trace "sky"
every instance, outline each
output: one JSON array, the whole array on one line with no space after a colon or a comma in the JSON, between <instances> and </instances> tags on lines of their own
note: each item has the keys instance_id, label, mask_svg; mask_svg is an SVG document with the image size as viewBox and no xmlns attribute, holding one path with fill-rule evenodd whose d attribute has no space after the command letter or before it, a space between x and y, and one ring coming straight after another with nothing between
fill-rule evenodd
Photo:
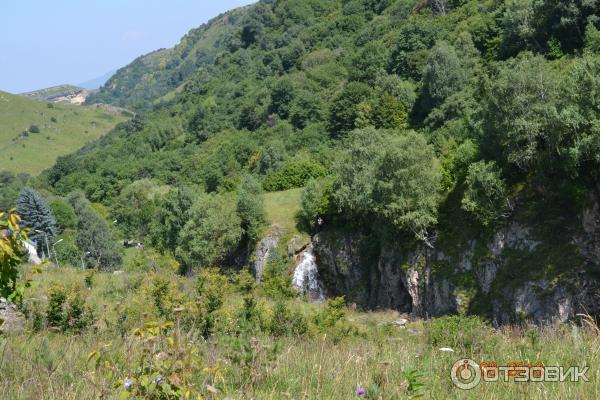
<instances>
[{"instance_id":1,"label":"sky","mask_svg":"<svg viewBox=\"0 0 600 400\"><path fill-rule=\"evenodd\" d=\"M15 93L35 90L61 84L76 84L99 77L126 65L139 56L160 48L174 47L185 33L225 11L252 3L252 0L55 0L2 0L0 4L0 90Z\"/></svg>"}]
</instances>

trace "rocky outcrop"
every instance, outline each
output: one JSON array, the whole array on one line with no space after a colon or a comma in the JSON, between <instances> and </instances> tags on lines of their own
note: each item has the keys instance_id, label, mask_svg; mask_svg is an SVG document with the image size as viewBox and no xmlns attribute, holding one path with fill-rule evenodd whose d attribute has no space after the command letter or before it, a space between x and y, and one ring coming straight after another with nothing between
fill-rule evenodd
<instances>
[{"instance_id":1,"label":"rocky outcrop","mask_svg":"<svg viewBox=\"0 0 600 400\"><path fill-rule=\"evenodd\" d=\"M18 311L16 306L8 302L5 298L0 298L0 333L11 333L20 332L24 330L25 320L24 316Z\"/></svg>"},{"instance_id":2,"label":"rocky outcrop","mask_svg":"<svg viewBox=\"0 0 600 400\"><path fill-rule=\"evenodd\" d=\"M558 271L553 279L543 276L537 279L526 278L526 268L542 268L547 260L551 270L553 260L539 248L543 243L535 237L531 228L513 221L491 236L468 240L460 246L460 251L435 244L433 249L416 243L412 247L395 243L385 243L372 247L373 240L360 234L338 231L321 232L312 239L319 271L329 295L345 295L347 300L365 308L391 308L425 317L464 312L484 312L496 325L524 321L542 324L567 321L580 312L596 313L600 311L600 287L584 265L579 266L575 256L572 261L574 265L567 271ZM596 206L583 215L583 229L580 236L571 237L588 265L597 263L600 258L600 231L599 207ZM528 255L542 266L527 265Z\"/></svg>"},{"instance_id":3,"label":"rocky outcrop","mask_svg":"<svg viewBox=\"0 0 600 400\"><path fill-rule=\"evenodd\" d=\"M251 263L251 270L257 283L261 281L264 269L271 255L275 251L280 239L280 231L278 227L274 226L270 228L270 233L260 241Z\"/></svg>"}]
</instances>

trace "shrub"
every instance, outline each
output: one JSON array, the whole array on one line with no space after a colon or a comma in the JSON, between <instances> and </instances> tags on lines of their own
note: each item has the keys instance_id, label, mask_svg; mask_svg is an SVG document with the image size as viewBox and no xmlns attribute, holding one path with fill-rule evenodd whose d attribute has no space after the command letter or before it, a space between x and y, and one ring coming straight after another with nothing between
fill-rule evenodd
<instances>
[{"instance_id":1,"label":"shrub","mask_svg":"<svg viewBox=\"0 0 600 400\"><path fill-rule=\"evenodd\" d=\"M302 193L301 202L301 207L296 217L300 228L308 232L313 232L318 223L318 219L324 217L330 213L332 189L332 181L327 179L312 179L307 185Z\"/></svg>"},{"instance_id":2,"label":"shrub","mask_svg":"<svg viewBox=\"0 0 600 400\"><path fill-rule=\"evenodd\" d=\"M36 125L32 124L28 129L29 132L32 133L40 133L40 128Z\"/></svg>"},{"instance_id":3,"label":"shrub","mask_svg":"<svg viewBox=\"0 0 600 400\"><path fill-rule=\"evenodd\" d=\"M465 182L466 188L462 202L462 208L466 211L473 213L478 221L485 226L490 225L497 221L504 216L507 211L508 205L507 188L501 176L501 172L493 161L488 163L482 161L469 165L467 176Z\"/></svg>"},{"instance_id":4,"label":"shrub","mask_svg":"<svg viewBox=\"0 0 600 400\"><path fill-rule=\"evenodd\" d=\"M306 334L308 330L308 323L302 314L298 312L291 312L284 301L279 301L275 306L272 317L269 323L269 330L272 335L277 337L280 336L298 336Z\"/></svg>"},{"instance_id":5,"label":"shrub","mask_svg":"<svg viewBox=\"0 0 600 400\"><path fill-rule=\"evenodd\" d=\"M448 347L459 350L466 356L482 349L489 337L490 328L480 317L474 316L447 316L433 319L427 323L427 334L429 343L433 346L437 346Z\"/></svg>"},{"instance_id":6,"label":"shrub","mask_svg":"<svg viewBox=\"0 0 600 400\"><path fill-rule=\"evenodd\" d=\"M327 171L325 167L319 163L312 160L302 160L300 161L292 161L287 163L278 171L268 175L263 183L263 187L268 191L281 191L304 186L311 179L318 178L326 175Z\"/></svg>"},{"instance_id":7,"label":"shrub","mask_svg":"<svg viewBox=\"0 0 600 400\"><path fill-rule=\"evenodd\" d=\"M222 306L224 297L227 292L228 284L227 277L220 272L217 268L205 268L200 272L198 276L196 288L198 296L197 301L198 322L201 331L204 338L208 338L212 334L215 322L215 312Z\"/></svg>"},{"instance_id":8,"label":"shrub","mask_svg":"<svg viewBox=\"0 0 600 400\"><path fill-rule=\"evenodd\" d=\"M333 299L328 300L325 307L315 316L315 324L320 327L325 328L329 328L333 327L337 323L345 317L345 296L341 296Z\"/></svg>"}]
</instances>

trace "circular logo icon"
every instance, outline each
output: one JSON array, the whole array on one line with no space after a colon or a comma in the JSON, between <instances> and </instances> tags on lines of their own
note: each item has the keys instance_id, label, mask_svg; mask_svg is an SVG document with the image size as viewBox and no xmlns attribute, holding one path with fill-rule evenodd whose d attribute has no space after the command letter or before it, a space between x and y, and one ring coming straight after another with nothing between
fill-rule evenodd
<instances>
[{"instance_id":1,"label":"circular logo icon","mask_svg":"<svg viewBox=\"0 0 600 400\"><path fill-rule=\"evenodd\" d=\"M461 389L466 390L472 389L478 385L481 380L481 371L478 364L474 361L470 359L461 359L454 364L451 371L451 379L454 385Z\"/></svg>"}]
</instances>

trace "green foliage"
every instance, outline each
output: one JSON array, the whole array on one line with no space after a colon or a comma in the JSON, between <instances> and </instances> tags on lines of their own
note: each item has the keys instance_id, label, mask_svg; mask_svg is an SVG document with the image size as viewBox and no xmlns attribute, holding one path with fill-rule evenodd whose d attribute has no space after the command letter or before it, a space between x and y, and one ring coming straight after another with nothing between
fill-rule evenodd
<instances>
[{"instance_id":1,"label":"green foliage","mask_svg":"<svg viewBox=\"0 0 600 400\"><path fill-rule=\"evenodd\" d=\"M202 195L195 202L189 212L189 219L181 231L176 252L178 258L188 271L195 267L208 267L222 262L237 249L242 238L243 232L241 225L242 221L237 213L235 202L227 196L209 195Z\"/></svg>"},{"instance_id":2,"label":"green foliage","mask_svg":"<svg viewBox=\"0 0 600 400\"><path fill-rule=\"evenodd\" d=\"M314 179L308 182L302 193L301 202L301 208L296 216L297 221L300 228L309 233L314 231L317 227L319 218L323 218L329 215L332 211L331 209L332 183L331 179Z\"/></svg>"},{"instance_id":3,"label":"green foliage","mask_svg":"<svg viewBox=\"0 0 600 400\"><path fill-rule=\"evenodd\" d=\"M346 133L361 126L360 119L363 115L365 107L369 105L367 103L372 95L372 91L370 87L364 83L354 82L350 82L334 100L332 104L329 124L329 128L334 136Z\"/></svg>"},{"instance_id":4,"label":"green foliage","mask_svg":"<svg viewBox=\"0 0 600 400\"><path fill-rule=\"evenodd\" d=\"M262 229L266 221L266 214L263 202L262 187L259 181L253 175L246 175L243 179L238 191L237 208L237 212L241 220L241 227L244 231L247 239L250 243L254 243L258 241L262 233Z\"/></svg>"},{"instance_id":5,"label":"green foliage","mask_svg":"<svg viewBox=\"0 0 600 400\"><path fill-rule=\"evenodd\" d=\"M30 230L29 238L33 240L37 245L38 253L48 258L51 256L45 247L46 241L51 241L57 232L56 221L52 212L45 199L36 191L28 187L24 187L21 191L17 200L17 212L20 216L22 226Z\"/></svg>"},{"instance_id":6,"label":"green foliage","mask_svg":"<svg viewBox=\"0 0 600 400\"><path fill-rule=\"evenodd\" d=\"M260 288L263 293L270 298L279 300L293 298L297 296L297 290L292 285L292 281L287 270L289 261L287 258L280 255L273 255L268 261L264 269Z\"/></svg>"},{"instance_id":7,"label":"green foliage","mask_svg":"<svg viewBox=\"0 0 600 400\"><path fill-rule=\"evenodd\" d=\"M62 241L53 246L56 254L56 257L61 266L68 265L81 268L82 258L82 253L78 246L77 247L76 238L77 234L75 230L70 229L65 231L60 235L55 238L55 243L62 239Z\"/></svg>"},{"instance_id":8,"label":"green foliage","mask_svg":"<svg viewBox=\"0 0 600 400\"><path fill-rule=\"evenodd\" d=\"M333 299L329 299L326 304L325 308L323 308L321 312L315 316L315 321L316 325L325 328L330 328L334 326L346 316L345 310L346 304L344 295Z\"/></svg>"},{"instance_id":9,"label":"green foliage","mask_svg":"<svg viewBox=\"0 0 600 400\"><path fill-rule=\"evenodd\" d=\"M462 69L461 63L455 50L452 46L445 42L438 42L430 53L424 70L423 79L423 106L428 110L435 108L442 104L448 98L462 89L466 80L466 75Z\"/></svg>"},{"instance_id":10,"label":"green foliage","mask_svg":"<svg viewBox=\"0 0 600 400\"><path fill-rule=\"evenodd\" d=\"M440 347L449 347L458 351L465 356L472 355L485 348L486 342L489 338L490 329L487 325L481 318L474 316L448 316L431 320L427 325L428 342L433 346Z\"/></svg>"},{"instance_id":11,"label":"green foliage","mask_svg":"<svg viewBox=\"0 0 600 400\"><path fill-rule=\"evenodd\" d=\"M494 162L488 162L480 161L469 166L465 182L466 188L462 201L462 208L466 211L473 213L478 221L485 226L490 225L502 218L505 217L508 210L508 195L506 185L501 177L501 173Z\"/></svg>"},{"instance_id":12,"label":"green foliage","mask_svg":"<svg viewBox=\"0 0 600 400\"><path fill-rule=\"evenodd\" d=\"M68 198L74 209L78 219L76 243L82 254L85 266L101 269L113 269L120 265L122 259L121 252L119 245L113 231L105 219L100 216L97 211L92 208L89 202L81 194L75 193Z\"/></svg>"},{"instance_id":13,"label":"green foliage","mask_svg":"<svg viewBox=\"0 0 600 400\"><path fill-rule=\"evenodd\" d=\"M59 233L64 231L64 230L76 228L77 224L77 217L73 209L65 199L59 198L54 198L49 202L49 206L52 213L56 220L57 229Z\"/></svg>"},{"instance_id":14,"label":"green foliage","mask_svg":"<svg viewBox=\"0 0 600 400\"><path fill-rule=\"evenodd\" d=\"M14 301L21 302L22 294L18 289L18 282L19 274L18 267L21 262L21 256L22 248L20 242L22 238L27 238L25 234L21 229L19 225L20 218L13 212L5 213L0 211L0 296Z\"/></svg>"},{"instance_id":15,"label":"green foliage","mask_svg":"<svg viewBox=\"0 0 600 400\"><path fill-rule=\"evenodd\" d=\"M585 35L585 50L591 53L600 54L600 30L595 27L593 23L589 22L586 28Z\"/></svg>"},{"instance_id":16,"label":"green foliage","mask_svg":"<svg viewBox=\"0 0 600 400\"><path fill-rule=\"evenodd\" d=\"M117 222L117 224L124 232L128 238L143 239L149 231L152 220L155 214L155 198L164 189L148 178L142 180L136 181L125 187L117 199L114 206L112 215Z\"/></svg>"},{"instance_id":17,"label":"green foliage","mask_svg":"<svg viewBox=\"0 0 600 400\"><path fill-rule=\"evenodd\" d=\"M334 167L335 180L333 186L333 199L339 209L352 216L367 219L374 214L397 228L412 232L420 239L426 239L426 229L437 222L437 210L441 177L439 164L432 149L421 135L412 132L402 133L389 133L379 132L373 129L356 130L351 134L341 155Z\"/></svg>"},{"instance_id":18,"label":"green foliage","mask_svg":"<svg viewBox=\"0 0 600 400\"><path fill-rule=\"evenodd\" d=\"M220 273L219 269L213 268L205 268L199 273L196 288L198 296L197 302L198 316L201 331L204 337L208 338L211 334L213 330L215 322L215 312L220 309L223 304L223 300L226 293L227 283L227 277Z\"/></svg>"},{"instance_id":19,"label":"green foliage","mask_svg":"<svg viewBox=\"0 0 600 400\"><path fill-rule=\"evenodd\" d=\"M177 247L180 233L183 228L189 219L189 212L195 200L196 196L195 192L191 189L183 187L174 189L170 191L159 199L156 213L153 217L150 229L150 242L159 249L165 251L169 251L174 254Z\"/></svg>"},{"instance_id":20,"label":"green foliage","mask_svg":"<svg viewBox=\"0 0 600 400\"><path fill-rule=\"evenodd\" d=\"M52 286L48 292L48 302L46 310L46 323L48 328L78 334L85 330L89 326L93 323L94 317L90 308L85 306L85 301L80 293L79 289L69 290L62 286Z\"/></svg>"},{"instance_id":21,"label":"green foliage","mask_svg":"<svg viewBox=\"0 0 600 400\"><path fill-rule=\"evenodd\" d=\"M266 178L263 184L266 191L281 191L304 186L310 179L312 179L324 176L327 172L325 168L319 163L309 159L304 160L294 161L289 162L276 172L269 174Z\"/></svg>"},{"instance_id":22,"label":"green foliage","mask_svg":"<svg viewBox=\"0 0 600 400\"><path fill-rule=\"evenodd\" d=\"M269 323L269 330L272 335L276 337L283 336L300 336L306 334L308 330L308 325L306 320L302 314L290 311L285 302L281 301L278 301L275 306L271 320Z\"/></svg>"},{"instance_id":23,"label":"green foliage","mask_svg":"<svg viewBox=\"0 0 600 400\"><path fill-rule=\"evenodd\" d=\"M507 161L522 169L529 169L546 160L550 149L547 145L553 142L552 133L558 121L558 81L556 73L546 60L538 56L526 55L522 58L510 62L500 69L498 76L493 83L484 106L484 132L489 143L498 146L489 150L495 154L503 154Z\"/></svg>"},{"instance_id":24,"label":"green foliage","mask_svg":"<svg viewBox=\"0 0 600 400\"><path fill-rule=\"evenodd\" d=\"M35 134L40 133L40 128L36 125L33 124L29 126L28 131L28 132L33 133Z\"/></svg>"}]
</instances>

